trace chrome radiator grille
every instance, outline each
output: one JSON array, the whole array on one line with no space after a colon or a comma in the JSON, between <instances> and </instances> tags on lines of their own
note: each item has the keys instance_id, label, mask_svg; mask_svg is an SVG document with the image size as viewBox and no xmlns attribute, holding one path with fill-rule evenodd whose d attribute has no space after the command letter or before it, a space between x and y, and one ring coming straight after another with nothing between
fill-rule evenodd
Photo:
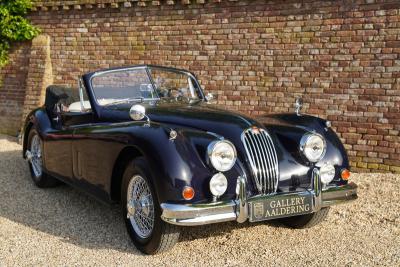
<instances>
[{"instance_id":1,"label":"chrome radiator grille","mask_svg":"<svg viewBox=\"0 0 400 267\"><path fill-rule=\"evenodd\" d=\"M242 140L250 163L255 184L260 194L270 194L276 192L279 178L278 160L276 151L270 135L265 130L257 128L252 128L245 130L242 134Z\"/></svg>"}]
</instances>

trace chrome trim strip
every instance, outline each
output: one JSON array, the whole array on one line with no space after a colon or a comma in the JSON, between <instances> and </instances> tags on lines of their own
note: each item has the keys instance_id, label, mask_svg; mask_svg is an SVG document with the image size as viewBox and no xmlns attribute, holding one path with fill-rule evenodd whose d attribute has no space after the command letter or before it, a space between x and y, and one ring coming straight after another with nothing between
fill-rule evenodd
<instances>
[{"instance_id":1,"label":"chrome trim strip","mask_svg":"<svg viewBox=\"0 0 400 267\"><path fill-rule=\"evenodd\" d=\"M249 135L249 139L251 139L254 147L253 154L255 154L256 158L257 158L257 162L256 162L258 167L257 178L258 179L261 190L261 192L265 194L265 189L266 191L264 184L266 184L265 179L263 174L264 164L263 160L261 160L261 152L260 152L256 136L252 135Z\"/></svg>"},{"instance_id":2,"label":"chrome trim strip","mask_svg":"<svg viewBox=\"0 0 400 267\"><path fill-rule=\"evenodd\" d=\"M194 226L236 220L236 202L232 200L230 201L219 202L207 204L195 204L191 205L177 204L173 204L165 203L161 204L162 212L161 218L166 222L177 225L190 226Z\"/></svg>"},{"instance_id":3,"label":"chrome trim strip","mask_svg":"<svg viewBox=\"0 0 400 267\"><path fill-rule=\"evenodd\" d=\"M270 180L269 165L270 164L269 160L266 159L265 154L266 151L263 150L263 145L259 137L257 136L253 136L256 141L258 145L257 147L257 151L261 154L262 159L261 163L263 166L263 176L261 181L262 183L263 194L266 194L267 188L270 184Z\"/></svg>"},{"instance_id":4,"label":"chrome trim strip","mask_svg":"<svg viewBox=\"0 0 400 267\"><path fill-rule=\"evenodd\" d=\"M270 191L276 192L275 185L276 184L274 177L278 177L276 173L274 171L274 165L278 163L275 163L274 161L274 157L270 147L270 145L268 141L267 134L264 130L263 133L261 137L263 140L264 141L263 144L266 148L268 158L269 168L269 172L268 170L269 176L269 191L272 192Z\"/></svg>"},{"instance_id":5,"label":"chrome trim strip","mask_svg":"<svg viewBox=\"0 0 400 267\"><path fill-rule=\"evenodd\" d=\"M243 144L250 164L253 176L257 189L260 194L272 194L277 191L279 178L279 171L277 154L272 139L266 130L258 128L249 128L242 133L241 138ZM253 133L254 129L259 132Z\"/></svg>"},{"instance_id":6,"label":"chrome trim strip","mask_svg":"<svg viewBox=\"0 0 400 267\"><path fill-rule=\"evenodd\" d=\"M247 196L246 183L246 179L242 176L241 176L237 179L239 179L239 184L240 186L238 200L236 212L237 219L236 217L237 222L242 223L246 221L248 217L248 213Z\"/></svg>"},{"instance_id":7,"label":"chrome trim strip","mask_svg":"<svg viewBox=\"0 0 400 267\"><path fill-rule=\"evenodd\" d=\"M278 187L279 177L279 169L277 153L274 145L271 138L268 133L265 132L267 136L265 136L265 139L268 141L270 149L272 150L271 153L273 157L275 162L274 161L275 171L275 177L276 175L275 183L274 192L276 192Z\"/></svg>"},{"instance_id":8,"label":"chrome trim strip","mask_svg":"<svg viewBox=\"0 0 400 267\"><path fill-rule=\"evenodd\" d=\"M326 207L334 205L336 205L344 203L358 199L357 190L358 186L355 183L351 182L346 185L338 187L332 187L322 191L322 199L321 208Z\"/></svg>"},{"instance_id":9,"label":"chrome trim strip","mask_svg":"<svg viewBox=\"0 0 400 267\"><path fill-rule=\"evenodd\" d=\"M242 133L242 141L244 145L248 159L249 159L253 174L256 185L258 191L261 192L262 190L259 180L258 176L259 168L257 164L256 163L256 158L253 151L254 151L253 146L253 145L250 138L246 136L247 134L246 130L245 132Z\"/></svg>"},{"instance_id":10,"label":"chrome trim strip","mask_svg":"<svg viewBox=\"0 0 400 267\"><path fill-rule=\"evenodd\" d=\"M245 134L244 132L241 137L242 141L242 142L244 145L246 152L247 155L251 165L252 171L254 175L257 173L257 169L255 165L255 159L252 153L251 154L246 139Z\"/></svg>"},{"instance_id":11,"label":"chrome trim strip","mask_svg":"<svg viewBox=\"0 0 400 267\"><path fill-rule=\"evenodd\" d=\"M322 186L319 169L315 168L314 168L312 172L311 184L312 186L312 191L314 195L313 202L313 209L316 210L320 210L320 209L322 205L322 193L321 195Z\"/></svg>"}]
</instances>

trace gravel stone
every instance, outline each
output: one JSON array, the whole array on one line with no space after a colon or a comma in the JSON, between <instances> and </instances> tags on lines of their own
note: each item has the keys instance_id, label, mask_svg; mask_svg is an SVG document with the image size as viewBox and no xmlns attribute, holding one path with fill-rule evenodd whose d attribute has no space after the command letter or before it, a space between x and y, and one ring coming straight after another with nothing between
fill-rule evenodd
<instances>
[{"instance_id":1,"label":"gravel stone","mask_svg":"<svg viewBox=\"0 0 400 267\"><path fill-rule=\"evenodd\" d=\"M21 146L17 144L15 139L0 134L0 266L95 266L108 266L121 265L141 266L145 265L158 266L261 266L332 266L400 266L400 175L388 174L353 174L352 178L359 186L359 199L355 202L333 207L326 221L312 229L296 230L288 229L276 221L248 224L227 223L189 228L185 228L180 241L173 249L160 255L146 256L135 249L128 236L118 206L107 206L66 185L51 189L44 190L35 187L30 177L27 163L22 159Z\"/></svg>"}]
</instances>

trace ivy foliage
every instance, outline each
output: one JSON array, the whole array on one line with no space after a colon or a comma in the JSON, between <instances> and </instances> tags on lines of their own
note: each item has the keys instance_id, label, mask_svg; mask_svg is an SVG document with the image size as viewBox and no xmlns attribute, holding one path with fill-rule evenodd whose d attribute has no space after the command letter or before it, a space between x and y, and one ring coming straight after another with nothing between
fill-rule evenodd
<instances>
[{"instance_id":1,"label":"ivy foliage","mask_svg":"<svg viewBox=\"0 0 400 267\"><path fill-rule=\"evenodd\" d=\"M24 17L32 6L31 0L0 0L0 68L7 64L8 60L8 54L10 47L14 42L30 40L39 34L40 30L34 26Z\"/></svg>"}]
</instances>

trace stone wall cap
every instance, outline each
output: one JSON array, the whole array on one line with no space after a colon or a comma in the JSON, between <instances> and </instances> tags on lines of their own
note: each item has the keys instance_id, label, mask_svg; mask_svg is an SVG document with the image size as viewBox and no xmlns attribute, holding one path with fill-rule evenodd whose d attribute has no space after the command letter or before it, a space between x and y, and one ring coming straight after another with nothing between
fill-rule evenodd
<instances>
[{"instance_id":1,"label":"stone wall cap","mask_svg":"<svg viewBox=\"0 0 400 267\"><path fill-rule=\"evenodd\" d=\"M58 0L32 0L33 6L31 11L43 10L41 11L56 10L68 10L72 9L93 8L128 8L134 6L151 6L170 5L174 5L180 3L184 5L197 4L215 3L226 2L235 2L240 0L162 0L158 1L150 0L68 0L64 1Z\"/></svg>"}]
</instances>

